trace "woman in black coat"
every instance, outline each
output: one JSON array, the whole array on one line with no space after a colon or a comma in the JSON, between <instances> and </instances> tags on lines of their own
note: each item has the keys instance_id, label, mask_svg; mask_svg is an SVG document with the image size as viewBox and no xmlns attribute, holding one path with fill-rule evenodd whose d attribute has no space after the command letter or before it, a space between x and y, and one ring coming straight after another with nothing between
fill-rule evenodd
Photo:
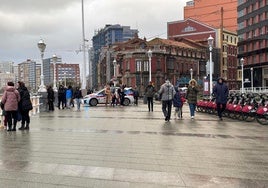
<instances>
[{"instance_id":1,"label":"woman in black coat","mask_svg":"<svg viewBox=\"0 0 268 188\"><path fill-rule=\"evenodd\" d=\"M19 130L29 130L30 119L29 112L29 111L33 109L31 100L30 99L30 94L27 88L23 82L18 82L19 85L18 90L20 94L21 99L18 105L19 111L21 115L22 119L21 120L21 128L20 126ZM26 122L26 127L25 125Z\"/></svg>"}]
</instances>

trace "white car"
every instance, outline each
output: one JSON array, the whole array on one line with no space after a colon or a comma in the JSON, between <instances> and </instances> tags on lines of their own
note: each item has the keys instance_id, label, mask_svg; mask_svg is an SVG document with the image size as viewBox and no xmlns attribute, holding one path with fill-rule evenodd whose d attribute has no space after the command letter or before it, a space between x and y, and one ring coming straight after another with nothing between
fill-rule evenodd
<instances>
[{"instance_id":1,"label":"white car","mask_svg":"<svg viewBox=\"0 0 268 188\"><path fill-rule=\"evenodd\" d=\"M87 104L91 106L97 106L97 104L105 104L106 102L105 88L101 90L96 92L85 96L83 99L84 104ZM133 89L131 88L125 88L124 91L125 96L124 99L123 105L126 106L127 106L134 103ZM119 87L115 88L118 89L118 88Z\"/></svg>"}]
</instances>

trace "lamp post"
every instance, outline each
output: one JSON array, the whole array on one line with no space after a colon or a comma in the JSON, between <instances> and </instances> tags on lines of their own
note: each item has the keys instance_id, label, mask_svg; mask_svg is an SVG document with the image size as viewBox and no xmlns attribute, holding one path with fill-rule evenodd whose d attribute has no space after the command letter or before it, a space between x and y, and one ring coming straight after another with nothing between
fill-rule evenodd
<instances>
[{"instance_id":1,"label":"lamp post","mask_svg":"<svg viewBox=\"0 0 268 188\"><path fill-rule=\"evenodd\" d=\"M212 71L213 73L212 68L212 55L213 43L214 39L210 34L210 37L208 39L209 50L210 54L209 63L209 70L210 74L209 72L210 80L210 97L212 94L212 88L213 90L212 85Z\"/></svg>"},{"instance_id":2,"label":"lamp post","mask_svg":"<svg viewBox=\"0 0 268 188\"><path fill-rule=\"evenodd\" d=\"M56 93L57 92L56 81L56 69L57 57L55 53L52 58L53 62L53 68L54 72L52 73L54 73L53 80L53 89Z\"/></svg>"},{"instance_id":3,"label":"lamp post","mask_svg":"<svg viewBox=\"0 0 268 188\"><path fill-rule=\"evenodd\" d=\"M253 93L253 67L250 68L251 74L251 89Z\"/></svg>"},{"instance_id":4,"label":"lamp post","mask_svg":"<svg viewBox=\"0 0 268 188\"><path fill-rule=\"evenodd\" d=\"M151 63L152 53L151 49L148 50L149 64L149 82L152 81L151 74Z\"/></svg>"},{"instance_id":5,"label":"lamp post","mask_svg":"<svg viewBox=\"0 0 268 188\"><path fill-rule=\"evenodd\" d=\"M66 72L64 72L64 85L66 89Z\"/></svg>"},{"instance_id":6,"label":"lamp post","mask_svg":"<svg viewBox=\"0 0 268 188\"><path fill-rule=\"evenodd\" d=\"M86 39L85 39L84 18L84 0L82 0L82 42L83 58L83 63L81 67L82 69L82 82L81 87L82 89L86 89L86 84L87 86L86 81L86 59L85 44Z\"/></svg>"},{"instance_id":7,"label":"lamp post","mask_svg":"<svg viewBox=\"0 0 268 188\"><path fill-rule=\"evenodd\" d=\"M41 81L41 85L39 87L38 92L46 92L46 88L44 84L44 80L43 69L43 59L44 53L46 46L46 45L42 39L40 39L37 45L40 51L41 55L41 73L40 77Z\"/></svg>"},{"instance_id":8,"label":"lamp post","mask_svg":"<svg viewBox=\"0 0 268 188\"><path fill-rule=\"evenodd\" d=\"M114 78L116 78L116 65L117 63L115 59L113 60L114 72Z\"/></svg>"},{"instance_id":9,"label":"lamp post","mask_svg":"<svg viewBox=\"0 0 268 188\"><path fill-rule=\"evenodd\" d=\"M191 81L193 78L193 69L191 67L190 72Z\"/></svg>"},{"instance_id":10,"label":"lamp post","mask_svg":"<svg viewBox=\"0 0 268 188\"><path fill-rule=\"evenodd\" d=\"M241 58L240 62L241 64L241 70L242 84L242 93L244 93L244 75L243 70L244 72L243 68L244 70L244 60L245 62L244 58Z\"/></svg>"},{"instance_id":11,"label":"lamp post","mask_svg":"<svg viewBox=\"0 0 268 188\"><path fill-rule=\"evenodd\" d=\"M117 69L117 62L115 58L113 61L114 73L114 77L113 82L115 87L117 84L117 75L116 71Z\"/></svg>"}]
</instances>

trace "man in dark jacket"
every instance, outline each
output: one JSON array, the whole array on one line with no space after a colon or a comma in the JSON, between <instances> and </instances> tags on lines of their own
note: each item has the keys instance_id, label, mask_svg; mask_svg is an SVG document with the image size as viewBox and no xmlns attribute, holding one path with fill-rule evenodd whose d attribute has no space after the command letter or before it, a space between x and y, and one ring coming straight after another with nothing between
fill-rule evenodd
<instances>
[{"instance_id":1,"label":"man in dark jacket","mask_svg":"<svg viewBox=\"0 0 268 188\"><path fill-rule=\"evenodd\" d=\"M227 86L224 82L223 78L219 78L217 82L217 83L213 89L213 96L215 96L216 100L217 107L217 111L219 119L222 120L222 114L226 107L227 99L229 94L229 90Z\"/></svg>"},{"instance_id":2,"label":"man in dark jacket","mask_svg":"<svg viewBox=\"0 0 268 188\"><path fill-rule=\"evenodd\" d=\"M152 81L150 81L148 86L146 87L145 92L145 96L147 97L148 109L150 111L148 112L153 111L153 98L155 93L155 89L153 85Z\"/></svg>"}]
</instances>

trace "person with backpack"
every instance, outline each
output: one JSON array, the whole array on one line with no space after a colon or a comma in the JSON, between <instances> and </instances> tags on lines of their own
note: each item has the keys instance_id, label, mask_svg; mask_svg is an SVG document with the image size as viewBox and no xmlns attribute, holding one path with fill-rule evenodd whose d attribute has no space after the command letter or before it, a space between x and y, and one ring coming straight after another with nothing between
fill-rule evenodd
<instances>
[{"instance_id":1,"label":"person with backpack","mask_svg":"<svg viewBox=\"0 0 268 188\"><path fill-rule=\"evenodd\" d=\"M173 85L172 85L168 79L166 79L165 83L162 85L159 91L159 93L162 97L161 96L162 106L162 111L165 117L165 121L168 122L170 119L171 114L172 106L173 99L176 92Z\"/></svg>"},{"instance_id":2,"label":"person with backpack","mask_svg":"<svg viewBox=\"0 0 268 188\"><path fill-rule=\"evenodd\" d=\"M155 89L153 85L152 81L150 81L148 86L146 87L145 92L145 96L147 97L147 101L149 113L151 110L153 113L153 98L155 93Z\"/></svg>"}]
</instances>

